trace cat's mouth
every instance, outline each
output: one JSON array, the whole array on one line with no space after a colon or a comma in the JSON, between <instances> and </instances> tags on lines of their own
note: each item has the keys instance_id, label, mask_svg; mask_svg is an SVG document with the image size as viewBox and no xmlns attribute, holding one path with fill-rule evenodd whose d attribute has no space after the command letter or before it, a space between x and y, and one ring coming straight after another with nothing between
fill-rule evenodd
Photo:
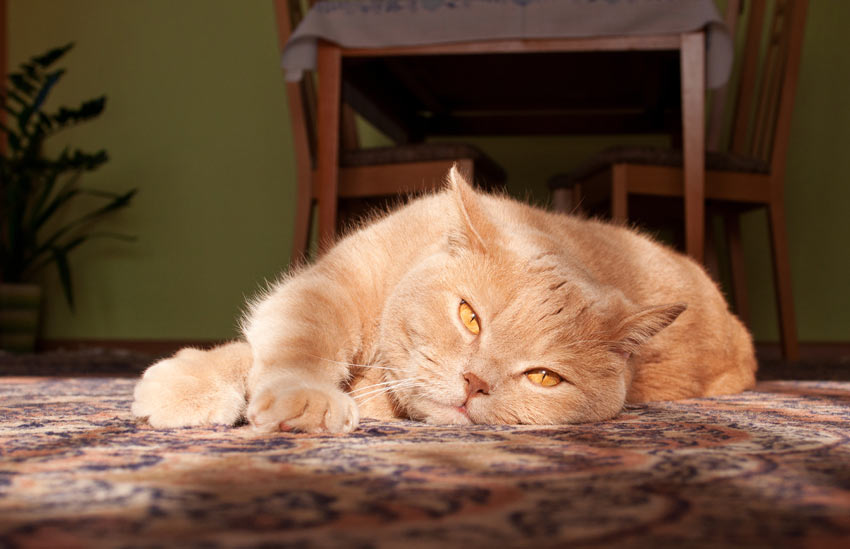
<instances>
[{"instance_id":1,"label":"cat's mouth","mask_svg":"<svg viewBox=\"0 0 850 549\"><path fill-rule=\"evenodd\" d=\"M472 424L476 422L470 416L465 404L459 406L442 402L430 398L426 398L428 405L426 412L429 422L440 424Z\"/></svg>"}]
</instances>

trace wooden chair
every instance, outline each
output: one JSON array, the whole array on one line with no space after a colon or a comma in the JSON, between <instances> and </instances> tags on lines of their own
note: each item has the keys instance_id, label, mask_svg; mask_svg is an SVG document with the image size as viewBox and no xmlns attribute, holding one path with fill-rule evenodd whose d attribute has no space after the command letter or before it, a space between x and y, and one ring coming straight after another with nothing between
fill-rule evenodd
<instances>
[{"instance_id":1,"label":"wooden chair","mask_svg":"<svg viewBox=\"0 0 850 549\"><path fill-rule=\"evenodd\" d=\"M489 188L503 186L506 179L505 171L484 153L471 145L438 143L407 144L395 146L361 149L358 142L353 109L343 104L340 164L337 201L348 201L355 204L342 210L356 213L362 210L361 199L377 197L392 200L414 193L436 189L442 186L446 175L453 164L478 184ZM297 261L307 254L313 222L313 211L321 194L315 182L317 150L316 123L316 89L311 75L306 75L300 82L287 82L287 93L294 140L297 171L297 198L294 243L291 256L292 261ZM291 33L304 16L300 0L275 0L279 47L282 51ZM319 219L319 235L333 235L340 223L334 206L332 219Z\"/></svg>"},{"instance_id":2,"label":"wooden chair","mask_svg":"<svg viewBox=\"0 0 850 549\"><path fill-rule=\"evenodd\" d=\"M798 351L787 241L784 198L784 178L795 89L798 76L807 0L774 0L769 7L766 0L753 0L744 14L746 25L739 26L746 40L737 62L739 81L732 119L725 147L721 146L724 108L727 92L715 94L707 141L705 196L710 211L724 211L732 275L732 285L737 312L744 321L749 320L739 222L740 212L766 206L769 221L782 350L785 359L798 360ZM587 210L608 203L612 219L624 221L629 217L630 200L652 197L683 197L682 151L645 147L617 147L605 151L575 172L552 177L550 184L554 208L564 211L572 204ZM740 0L729 0L727 23L733 30L740 10ZM655 213L669 213L656 208Z\"/></svg>"}]
</instances>

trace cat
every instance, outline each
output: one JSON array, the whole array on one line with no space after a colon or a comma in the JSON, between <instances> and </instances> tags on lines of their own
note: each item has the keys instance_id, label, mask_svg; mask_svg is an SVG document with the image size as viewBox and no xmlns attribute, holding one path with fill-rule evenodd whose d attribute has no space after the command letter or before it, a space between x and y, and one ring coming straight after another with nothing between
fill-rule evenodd
<instances>
[{"instance_id":1,"label":"cat","mask_svg":"<svg viewBox=\"0 0 850 549\"><path fill-rule=\"evenodd\" d=\"M251 303L243 324L244 339L209 350L186 349L150 367L136 385L132 413L159 428L248 421L257 431L348 432L357 428L360 416L382 419L405 418L440 424L556 424L605 420L615 416L629 403L736 393L753 386L756 364L751 337L704 270L696 262L624 226L548 212L511 199L474 190L457 169L451 169L445 191L421 197L345 237L314 264L292 272Z\"/></svg>"}]
</instances>

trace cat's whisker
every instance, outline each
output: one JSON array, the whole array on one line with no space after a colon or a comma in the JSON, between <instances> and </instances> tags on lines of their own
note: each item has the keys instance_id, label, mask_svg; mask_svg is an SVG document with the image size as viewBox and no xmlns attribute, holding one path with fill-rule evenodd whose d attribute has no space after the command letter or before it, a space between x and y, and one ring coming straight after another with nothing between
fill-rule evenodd
<instances>
[{"instance_id":1,"label":"cat's whisker","mask_svg":"<svg viewBox=\"0 0 850 549\"><path fill-rule=\"evenodd\" d=\"M353 390L348 392L349 395L353 395L359 393L368 389L377 387L385 385L390 385L398 383L402 381L408 381L405 379L403 380L391 380L373 384L364 386Z\"/></svg>"},{"instance_id":2,"label":"cat's whisker","mask_svg":"<svg viewBox=\"0 0 850 549\"><path fill-rule=\"evenodd\" d=\"M331 363L343 365L351 367L380 369L401 371L401 368L396 368L384 366L380 366L372 364L362 364L350 362L343 361L339 361L316 355L308 353L306 353L307 356Z\"/></svg>"},{"instance_id":3,"label":"cat's whisker","mask_svg":"<svg viewBox=\"0 0 850 549\"><path fill-rule=\"evenodd\" d=\"M378 394L371 397L367 399L362 401L358 401L358 406L361 406L375 398L384 394L386 393L384 392L382 392Z\"/></svg>"},{"instance_id":4,"label":"cat's whisker","mask_svg":"<svg viewBox=\"0 0 850 549\"><path fill-rule=\"evenodd\" d=\"M409 379L401 380L393 385L389 385L375 389L356 395L352 397L356 400L371 395L375 393L385 393L391 390L400 388L419 383L419 380L415 379Z\"/></svg>"},{"instance_id":5,"label":"cat's whisker","mask_svg":"<svg viewBox=\"0 0 850 549\"><path fill-rule=\"evenodd\" d=\"M417 380L416 382L410 385L395 386L378 392L378 393L362 401L358 401L358 405L361 406L367 402L375 398L387 393L389 389L406 388L415 388L423 385ZM365 396L364 394L360 396Z\"/></svg>"},{"instance_id":6,"label":"cat's whisker","mask_svg":"<svg viewBox=\"0 0 850 549\"><path fill-rule=\"evenodd\" d=\"M415 380L404 380L404 381L382 387L376 388L370 390L356 395L351 395L355 400L377 393L388 392L388 391L415 384Z\"/></svg>"},{"instance_id":7,"label":"cat's whisker","mask_svg":"<svg viewBox=\"0 0 850 549\"><path fill-rule=\"evenodd\" d=\"M357 365L355 366L370 369L379 369L395 371L404 371L404 369L402 368L389 367L385 366L371 365Z\"/></svg>"}]
</instances>

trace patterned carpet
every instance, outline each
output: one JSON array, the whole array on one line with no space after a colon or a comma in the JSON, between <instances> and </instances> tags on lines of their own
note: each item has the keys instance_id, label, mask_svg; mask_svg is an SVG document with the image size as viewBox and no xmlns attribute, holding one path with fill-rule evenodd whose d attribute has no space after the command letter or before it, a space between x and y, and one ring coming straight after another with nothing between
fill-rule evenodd
<instances>
[{"instance_id":1,"label":"patterned carpet","mask_svg":"<svg viewBox=\"0 0 850 549\"><path fill-rule=\"evenodd\" d=\"M773 381L760 383L757 390L736 396L631 406L617 419L601 423L570 426L509 426L437 427L411 422L364 422L359 430L347 436L255 435L246 427L157 431L133 421L129 414L132 379L86 377L73 379L0 377L0 547L390 547L809 547L849 547L850 539L850 382Z\"/></svg>"}]
</instances>

